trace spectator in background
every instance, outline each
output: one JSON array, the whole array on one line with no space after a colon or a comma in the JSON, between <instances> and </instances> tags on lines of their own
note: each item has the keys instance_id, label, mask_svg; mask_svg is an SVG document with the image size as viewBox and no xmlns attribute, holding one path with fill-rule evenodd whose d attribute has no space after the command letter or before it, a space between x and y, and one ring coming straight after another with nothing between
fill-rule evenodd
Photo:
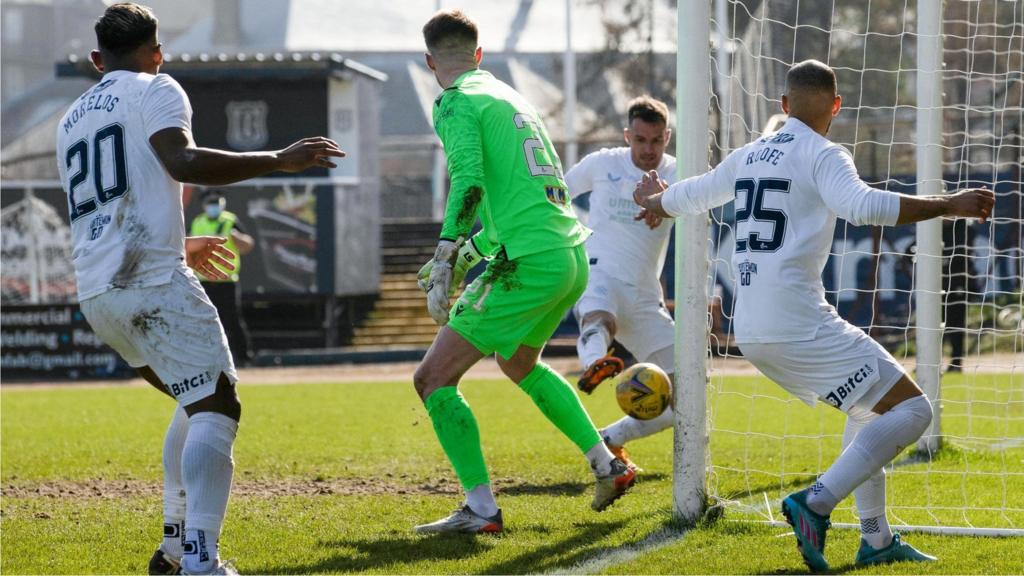
<instances>
[{"instance_id":1,"label":"spectator in background","mask_svg":"<svg viewBox=\"0 0 1024 576\"><path fill-rule=\"evenodd\" d=\"M970 246L974 239L974 233L964 218L951 221L947 220L943 222L944 268L944 325L943 339L950 347L950 362L946 368L946 372L962 372L965 353L967 319L970 288L970 281L968 257Z\"/></svg>"},{"instance_id":2,"label":"spectator in background","mask_svg":"<svg viewBox=\"0 0 1024 576\"><path fill-rule=\"evenodd\" d=\"M241 312L241 300L239 283L240 256L251 252L254 246L254 239L244 231L236 215L226 209L226 200L219 190L212 189L205 192L202 198L203 212L192 221L190 233L227 238L225 246L235 254L231 262L234 266L234 271L225 271L229 278L222 280L210 279L199 273L201 283L206 293L216 308L225 331L232 354L238 364L245 364L251 357L248 333Z\"/></svg>"}]
</instances>

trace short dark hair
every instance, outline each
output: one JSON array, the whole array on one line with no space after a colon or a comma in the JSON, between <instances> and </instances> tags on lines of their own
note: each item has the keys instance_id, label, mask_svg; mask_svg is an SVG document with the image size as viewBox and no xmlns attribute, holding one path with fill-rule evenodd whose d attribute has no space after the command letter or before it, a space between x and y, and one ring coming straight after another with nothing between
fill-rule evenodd
<instances>
[{"instance_id":1,"label":"short dark hair","mask_svg":"<svg viewBox=\"0 0 1024 576\"><path fill-rule=\"evenodd\" d=\"M101 17L97 20L94 28L99 48L115 56L123 56L135 50L148 41L155 41L158 21L150 8L137 4L128 2L110 5Z\"/></svg>"},{"instance_id":2,"label":"short dark hair","mask_svg":"<svg viewBox=\"0 0 1024 576\"><path fill-rule=\"evenodd\" d=\"M467 48L474 51L478 44L478 28L474 21L466 15L461 10L440 10L425 24L422 30L426 46L432 53L437 49L443 50L455 48Z\"/></svg>"},{"instance_id":3,"label":"short dark hair","mask_svg":"<svg viewBox=\"0 0 1024 576\"><path fill-rule=\"evenodd\" d=\"M654 124L662 123L667 126L669 113L667 105L663 102L648 95L642 95L631 100L628 105L627 114L627 125L631 124L634 119L639 119L647 123Z\"/></svg>"},{"instance_id":4,"label":"short dark hair","mask_svg":"<svg viewBox=\"0 0 1024 576\"><path fill-rule=\"evenodd\" d=\"M835 73L831 67L817 60L810 59L794 64L787 73L786 82L786 94L793 90L804 91L827 92L833 95L837 94L837 82Z\"/></svg>"},{"instance_id":5,"label":"short dark hair","mask_svg":"<svg viewBox=\"0 0 1024 576\"><path fill-rule=\"evenodd\" d=\"M201 203L205 204L209 203L213 201L218 201L224 197L223 193L217 189L207 189L203 194L201 198Z\"/></svg>"}]
</instances>

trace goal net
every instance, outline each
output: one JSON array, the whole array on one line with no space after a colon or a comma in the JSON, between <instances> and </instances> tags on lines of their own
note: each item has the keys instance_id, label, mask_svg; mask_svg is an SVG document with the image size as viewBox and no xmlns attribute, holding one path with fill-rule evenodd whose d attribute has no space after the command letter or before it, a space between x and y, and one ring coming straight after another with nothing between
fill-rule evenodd
<instances>
[{"instance_id":1,"label":"goal net","mask_svg":"<svg viewBox=\"0 0 1024 576\"><path fill-rule=\"evenodd\" d=\"M844 105L828 136L851 150L861 177L876 187L910 194L988 186L998 194L994 217L988 223L952 219L916 227L857 227L839 220L824 278L828 298L844 318L865 330L904 363L933 400L936 422L919 444L903 452L886 470L888 514L893 527L984 534L1024 534L1024 336L1022 284L1022 128L1024 87L1024 2L1017 0L717 0L711 3L710 52L684 54L681 22L680 58L710 58L710 162L717 163L730 151L774 129L781 121L780 98L790 64L813 57L835 68ZM729 265L734 246L734 207L730 204L711 213L707 260L708 282L697 300L677 292L677 302L708 301L708 353L706 489L733 516L777 522L780 498L812 482L840 453L844 416L821 402L812 410L745 364L731 334L737 273ZM836 525L858 525L852 496L832 515ZM680 139L704 140L680 127ZM679 269L687 270L686 253L680 249ZM684 389L676 401L687 402Z\"/></svg>"}]
</instances>

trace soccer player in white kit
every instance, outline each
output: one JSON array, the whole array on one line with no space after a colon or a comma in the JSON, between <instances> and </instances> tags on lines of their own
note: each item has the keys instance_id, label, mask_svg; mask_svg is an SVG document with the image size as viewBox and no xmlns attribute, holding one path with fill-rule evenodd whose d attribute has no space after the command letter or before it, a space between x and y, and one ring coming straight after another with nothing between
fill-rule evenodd
<instances>
[{"instance_id":1,"label":"soccer player in white kit","mask_svg":"<svg viewBox=\"0 0 1024 576\"><path fill-rule=\"evenodd\" d=\"M295 172L316 166L334 167L329 157L344 156L335 143L323 138L305 139L281 151L242 154L196 147L191 135L191 108L184 90L170 77L158 72L164 60L157 37L158 21L148 8L130 3L111 5L95 24L98 47L90 56L103 78L72 104L57 128L57 158L62 186L68 196L78 294L82 312L99 337L112 347L152 385L179 403L164 442L164 540L150 561L149 573L233 573L233 569L219 560L217 542L225 514L233 473L232 448L242 410L234 388L237 376L218 314L185 261L186 245L181 182L211 185L233 183L277 170ZM220 243L200 237L188 243L189 258L209 273Z\"/></svg>"},{"instance_id":2,"label":"soccer player in white kit","mask_svg":"<svg viewBox=\"0 0 1024 576\"><path fill-rule=\"evenodd\" d=\"M640 219L632 197L635 183L652 169L666 178L675 179L675 158L664 153L672 135L668 125L668 106L650 96L641 96L629 102L624 138L628 146L599 150L586 156L566 173L566 183L573 198L590 192L589 226L594 232L586 242L591 271L586 290L574 309L580 328L577 350L584 372L578 382L579 389L589 394L604 380L622 371L624 362L608 349L616 337L639 361L654 363L671 375L674 371L673 344L675 323L665 307L660 279L671 231L671 223L652 213ZM672 413L670 408L653 420L641 420L627 416L600 431L602 438L619 458L632 465L623 447L626 442L653 434L672 426Z\"/></svg>"},{"instance_id":3,"label":"soccer player in white kit","mask_svg":"<svg viewBox=\"0 0 1024 576\"><path fill-rule=\"evenodd\" d=\"M919 561L934 560L893 535L886 519L884 465L919 438L932 420L931 402L890 354L861 330L841 319L826 301L821 275L829 254L837 216L855 225L901 225L943 216L988 219L996 198L990 189L973 189L939 196L910 196L874 189L860 180L848 151L824 138L841 105L833 70L821 62L808 59L791 67L781 107L790 117L781 128L735 151L710 172L667 186L652 172L637 185L635 199L645 210L666 217L687 213L698 214L736 199L736 244L732 262L739 280L735 319L736 341L746 358L768 377L810 405L819 399L848 414L841 455L810 488L788 495L782 505L805 561L815 572L829 569L823 553L830 512L852 491L861 521L862 539L855 563L862 565L901 560Z\"/></svg>"}]
</instances>

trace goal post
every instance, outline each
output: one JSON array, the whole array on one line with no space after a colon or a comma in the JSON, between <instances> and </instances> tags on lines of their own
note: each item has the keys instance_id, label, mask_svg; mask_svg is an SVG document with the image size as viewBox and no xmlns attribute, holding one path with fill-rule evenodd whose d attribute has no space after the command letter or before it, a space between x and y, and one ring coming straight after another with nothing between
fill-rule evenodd
<instances>
[{"instance_id":1,"label":"goal post","mask_svg":"<svg viewBox=\"0 0 1024 576\"><path fill-rule=\"evenodd\" d=\"M702 215L682 215L676 219L675 313L676 327L673 402L675 417L673 466L675 480L673 494L675 518L690 526L699 520L704 511L706 498L706 454L708 439L706 420L706 402L708 339L707 276L708 216ZM708 141L711 70L709 49L710 29L710 0L697 0L680 5L677 16L678 40L676 107L676 140L677 178L682 179L708 170Z\"/></svg>"},{"instance_id":2,"label":"goal post","mask_svg":"<svg viewBox=\"0 0 1024 576\"><path fill-rule=\"evenodd\" d=\"M895 529L986 536L1024 536L1024 139L1024 0L915 0L903 2L864 2L860 0L699 0L681 5L677 15L676 148L679 179L706 171L709 162L777 128L786 72L793 63L814 57L836 69L844 110L833 122L828 138L850 150L861 178L875 187L909 194L934 195L961 188L994 188L997 208L986 224L959 219L937 219L914 226L860 227L838 220L823 278L827 299L845 319L864 330L904 364L933 402L935 418L916 446L885 467L888 519ZM728 518L778 524L780 499L823 473L841 452L844 416L821 403L811 409L753 370L733 342L732 330L737 277L730 264L736 229L732 204L707 214L676 219L675 257L676 379L673 394L675 421L673 510L676 518L692 525L711 501L722 506ZM851 496L832 513L834 526L856 528L859 520Z\"/></svg>"},{"instance_id":3,"label":"goal post","mask_svg":"<svg viewBox=\"0 0 1024 576\"><path fill-rule=\"evenodd\" d=\"M942 335L941 323L942 223L938 218L916 223L915 285L914 294L916 305L916 381L932 403L933 413L932 423L919 440L917 446L918 450L927 454L933 453L939 448L941 440L941 393L940 382ZM918 196L943 194L942 156L942 63L941 0L918 0L917 62L916 159Z\"/></svg>"}]
</instances>

